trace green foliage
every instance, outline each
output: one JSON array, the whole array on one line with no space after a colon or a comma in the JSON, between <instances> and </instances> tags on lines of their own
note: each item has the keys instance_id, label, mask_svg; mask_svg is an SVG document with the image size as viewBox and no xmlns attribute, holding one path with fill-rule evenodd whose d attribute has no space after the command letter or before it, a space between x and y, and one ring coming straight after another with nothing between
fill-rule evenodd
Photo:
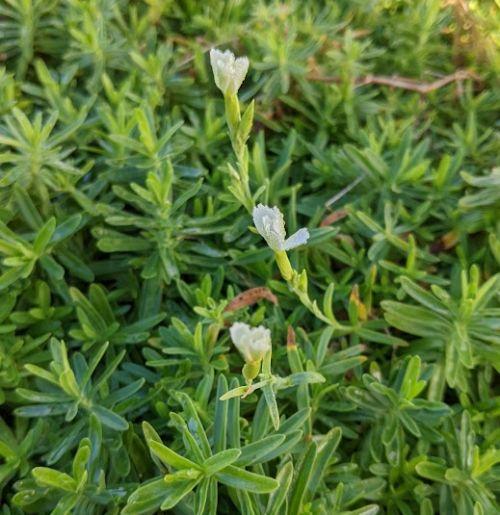
<instances>
[{"instance_id":1,"label":"green foliage","mask_svg":"<svg viewBox=\"0 0 500 515\"><path fill-rule=\"evenodd\" d=\"M392 301L383 301L382 306L386 313L386 318L391 325L405 332L433 340L432 346L437 340L444 353L442 358L446 380L450 386L466 391L468 390L468 376L467 369L473 369L477 363L489 364L500 371L500 359L494 348L500 344L498 321L500 309L489 307L491 302L500 290L500 275L495 275L479 288L478 268L474 266L471 270L471 280L469 281L466 273L462 271L460 284L461 296L457 299L452 298L446 291L436 285L431 286L431 294L407 278L401 278L402 289L422 306L418 307Z\"/></svg>"},{"instance_id":2,"label":"green foliage","mask_svg":"<svg viewBox=\"0 0 500 515\"><path fill-rule=\"evenodd\" d=\"M448 2L434 0L233 2L138 0L0 0L0 510L2 514L131 514L358 515L492 515L500 512L500 449L498 375L500 368L500 193L498 119L499 25L495 0ZM308 230L307 245L269 248L251 218L257 204L279 207L288 235ZM238 91L216 88L209 58L212 47L249 57L249 68ZM229 329L237 322L270 330L270 349L265 339L237 345ZM421 93L414 86L449 77Z\"/></svg>"}]
</instances>

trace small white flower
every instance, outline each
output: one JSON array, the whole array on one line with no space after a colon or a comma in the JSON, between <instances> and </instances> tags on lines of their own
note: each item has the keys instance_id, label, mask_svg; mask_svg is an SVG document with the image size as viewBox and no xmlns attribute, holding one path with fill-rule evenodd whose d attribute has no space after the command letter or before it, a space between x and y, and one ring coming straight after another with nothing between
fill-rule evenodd
<instances>
[{"instance_id":1,"label":"small white flower","mask_svg":"<svg viewBox=\"0 0 500 515\"><path fill-rule=\"evenodd\" d=\"M211 49L210 54L210 60L216 85L225 94L237 93L246 76L249 65L249 61L247 57L235 58L234 54L228 50L222 52L217 49Z\"/></svg>"},{"instance_id":2,"label":"small white flower","mask_svg":"<svg viewBox=\"0 0 500 515\"><path fill-rule=\"evenodd\" d=\"M232 341L247 363L253 363L258 362L263 359L264 355L271 349L271 335L270 330L262 326L260 326L253 328L244 323L236 322L230 327L230 334Z\"/></svg>"},{"instance_id":3,"label":"small white flower","mask_svg":"<svg viewBox=\"0 0 500 515\"><path fill-rule=\"evenodd\" d=\"M306 243L309 237L309 232L305 227L299 230L286 240L285 224L283 215L277 207L271 207L260 204L253 209L253 220L256 228L260 235L264 238L271 249L276 252L290 250L298 246Z\"/></svg>"}]
</instances>

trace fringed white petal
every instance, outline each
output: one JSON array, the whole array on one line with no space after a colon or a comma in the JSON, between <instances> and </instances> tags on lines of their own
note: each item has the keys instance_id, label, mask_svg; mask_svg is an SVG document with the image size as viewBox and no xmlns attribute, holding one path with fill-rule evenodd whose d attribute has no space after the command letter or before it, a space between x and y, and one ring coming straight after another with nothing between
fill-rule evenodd
<instances>
[{"instance_id":1,"label":"fringed white petal","mask_svg":"<svg viewBox=\"0 0 500 515\"><path fill-rule=\"evenodd\" d=\"M230 335L234 344L246 362L250 363L260 361L271 348L271 335L270 330L262 326L260 326L253 328L244 323L236 322L230 327Z\"/></svg>"},{"instance_id":2,"label":"fringed white petal","mask_svg":"<svg viewBox=\"0 0 500 515\"><path fill-rule=\"evenodd\" d=\"M310 235L307 228L302 228L288 238L284 243L284 250L290 250L296 247L307 243Z\"/></svg>"},{"instance_id":3,"label":"fringed white petal","mask_svg":"<svg viewBox=\"0 0 500 515\"><path fill-rule=\"evenodd\" d=\"M271 207L260 204L258 206L254 207L253 214L254 225L259 233L266 241L270 248L275 251L280 251L284 250L285 236L286 238L285 225L283 215L277 207Z\"/></svg>"},{"instance_id":4,"label":"fringed white petal","mask_svg":"<svg viewBox=\"0 0 500 515\"><path fill-rule=\"evenodd\" d=\"M215 82L217 86L224 94L229 93L237 93L246 76L249 65L249 61L247 57L235 58L234 54L228 50L222 52L217 49L210 50L210 60Z\"/></svg>"},{"instance_id":5,"label":"fringed white petal","mask_svg":"<svg viewBox=\"0 0 500 515\"><path fill-rule=\"evenodd\" d=\"M253 220L256 228L260 235L264 238L271 249L276 252L289 250L306 243L309 237L309 232L306 228L302 228L289 238L285 240L286 236L284 217L280 210L276 207L271 207L260 204L253 208Z\"/></svg>"}]
</instances>

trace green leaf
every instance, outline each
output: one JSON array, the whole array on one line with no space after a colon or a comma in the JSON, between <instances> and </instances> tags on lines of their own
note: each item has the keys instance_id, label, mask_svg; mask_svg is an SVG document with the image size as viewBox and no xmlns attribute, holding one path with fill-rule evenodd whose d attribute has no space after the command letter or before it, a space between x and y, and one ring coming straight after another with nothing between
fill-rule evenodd
<instances>
[{"instance_id":1,"label":"green leaf","mask_svg":"<svg viewBox=\"0 0 500 515\"><path fill-rule=\"evenodd\" d=\"M310 482L313 472L313 468L317 454L317 445L312 441L308 446L302 459L300 467L297 471L295 480L292 487L292 493L288 513L291 515L297 515L301 512L303 504L306 499L307 491L310 486Z\"/></svg>"},{"instance_id":2,"label":"green leaf","mask_svg":"<svg viewBox=\"0 0 500 515\"><path fill-rule=\"evenodd\" d=\"M56 244L68 238L76 232L80 225L82 220L82 214L75 214L67 218L64 222L63 222L56 227L51 239L51 244Z\"/></svg>"},{"instance_id":3,"label":"green leaf","mask_svg":"<svg viewBox=\"0 0 500 515\"><path fill-rule=\"evenodd\" d=\"M43 220L40 214L27 191L18 185L14 185L14 196L17 204L21 212L23 217L26 221L32 230L38 230L43 224Z\"/></svg>"},{"instance_id":4,"label":"green leaf","mask_svg":"<svg viewBox=\"0 0 500 515\"><path fill-rule=\"evenodd\" d=\"M202 477L199 472L186 470L173 474L169 474L164 477L164 482L166 486L165 491L165 495L160 506L160 510L167 510L171 509L179 503L200 481ZM191 479L189 476L195 476Z\"/></svg>"},{"instance_id":5,"label":"green leaf","mask_svg":"<svg viewBox=\"0 0 500 515\"><path fill-rule=\"evenodd\" d=\"M247 466L258 463L262 463L264 458L283 443L286 437L284 434L277 434L275 435L271 435L252 443L248 444L241 448L241 454L235 464L239 466Z\"/></svg>"},{"instance_id":6,"label":"green leaf","mask_svg":"<svg viewBox=\"0 0 500 515\"><path fill-rule=\"evenodd\" d=\"M205 474L210 476L234 463L238 459L242 452L238 449L228 449L219 452L216 454L210 457L203 463L203 467Z\"/></svg>"},{"instance_id":7,"label":"green leaf","mask_svg":"<svg viewBox=\"0 0 500 515\"><path fill-rule=\"evenodd\" d=\"M63 490L70 492L75 492L77 485L74 479L69 475L50 468L42 467L35 467L32 471L33 476L40 485Z\"/></svg>"},{"instance_id":8,"label":"green leaf","mask_svg":"<svg viewBox=\"0 0 500 515\"><path fill-rule=\"evenodd\" d=\"M226 485L234 488L256 493L270 493L278 487L278 483L275 479L265 476L247 471L241 468L231 465L216 473L217 480Z\"/></svg>"},{"instance_id":9,"label":"green leaf","mask_svg":"<svg viewBox=\"0 0 500 515\"><path fill-rule=\"evenodd\" d=\"M126 505L122 512L123 515L145 515L155 511L159 508L166 496L166 492L167 488L163 477L161 478L155 479L138 487L129 497Z\"/></svg>"},{"instance_id":10,"label":"green leaf","mask_svg":"<svg viewBox=\"0 0 500 515\"><path fill-rule=\"evenodd\" d=\"M86 467L90 457L91 452L90 443L89 439L83 439L80 443L78 450L73 460L72 469L72 474L74 479L79 483L86 478Z\"/></svg>"},{"instance_id":11,"label":"green leaf","mask_svg":"<svg viewBox=\"0 0 500 515\"><path fill-rule=\"evenodd\" d=\"M223 395L228 391L227 379L221 374L218 379L217 386L214 426L214 450L217 452L224 450L226 447L226 442L228 410L228 403L222 399Z\"/></svg>"},{"instance_id":12,"label":"green leaf","mask_svg":"<svg viewBox=\"0 0 500 515\"><path fill-rule=\"evenodd\" d=\"M39 230L34 241L33 245L33 249L34 253L40 257L45 250L54 233L56 226L56 221L54 217L51 217Z\"/></svg>"},{"instance_id":13,"label":"green leaf","mask_svg":"<svg viewBox=\"0 0 500 515\"><path fill-rule=\"evenodd\" d=\"M271 385L267 384L262 388L264 394L265 400L268 408L269 414L275 430L279 429L280 422L279 417L279 412L276 400L275 394Z\"/></svg>"},{"instance_id":14,"label":"green leaf","mask_svg":"<svg viewBox=\"0 0 500 515\"><path fill-rule=\"evenodd\" d=\"M401 277L400 281L404 291L418 302L429 309L446 317L449 312L446 306L442 302L435 298L432 294L427 292L422 288L406 277Z\"/></svg>"},{"instance_id":15,"label":"green leaf","mask_svg":"<svg viewBox=\"0 0 500 515\"><path fill-rule=\"evenodd\" d=\"M32 270L33 270L34 262L30 262L23 266L13 268L9 269L0 276L0 291L5 289L20 279L29 276Z\"/></svg>"},{"instance_id":16,"label":"green leaf","mask_svg":"<svg viewBox=\"0 0 500 515\"><path fill-rule=\"evenodd\" d=\"M410 400L417 396L422 391L426 384L426 381L419 381L421 366L421 359L417 356L412 356L410 360L408 361L404 377L401 384L400 393L403 398Z\"/></svg>"},{"instance_id":17,"label":"green leaf","mask_svg":"<svg viewBox=\"0 0 500 515\"><path fill-rule=\"evenodd\" d=\"M64 269L51 255L45 255L40 258L40 263L43 268L52 279L56 281L59 281L63 279L65 273Z\"/></svg>"},{"instance_id":18,"label":"green leaf","mask_svg":"<svg viewBox=\"0 0 500 515\"><path fill-rule=\"evenodd\" d=\"M326 381L323 375L319 373L310 371L305 372L300 372L294 373L288 376L287 381L290 386L294 386L306 384L317 383L322 383Z\"/></svg>"},{"instance_id":19,"label":"green leaf","mask_svg":"<svg viewBox=\"0 0 500 515\"><path fill-rule=\"evenodd\" d=\"M330 430L319 447L317 453L308 487L309 491L308 495L312 498L320 485L327 472L328 467L339 444L342 436L342 430L338 427Z\"/></svg>"},{"instance_id":20,"label":"green leaf","mask_svg":"<svg viewBox=\"0 0 500 515\"><path fill-rule=\"evenodd\" d=\"M195 463L171 450L171 449L159 442L154 440L148 440L147 443L153 453L165 464L172 467L179 469L197 469L201 470L202 468Z\"/></svg>"},{"instance_id":21,"label":"green leaf","mask_svg":"<svg viewBox=\"0 0 500 515\"><path fill-rule=\"evenodd\" d=\"M277 479L278 483L278 488L271 493L266 510L266 515L277 515L283 512L282 507L289 495L290 486L294 475L293 464L289 460L281 469L278 473Z\"/></svg>"},{"instance_id":22,"label":"green leaf","mask_svg":"<svg viewBox=\"0 0 500 515\"><path fill-rule=\"evenodd\" d=\"M415 468L418 474L423 477L434 481L441 482L446 482L445 476L447 468L445 466L432 462L428 461L424 461L417 464Z\"/></svg>"},{"instance_id":23,"label":"green leaf","mask_svg":"<svg viewBox=\"0 0 500 515\"><path fill-rule=\"evenodd\" d=\"M122 417L118 415L112 411L102 406L95 405L91 409L94 414L95 414L103 425L111 429L118 431L123 431L127 430L128 426L128 422Z\"/></svg>"}]
</instances>

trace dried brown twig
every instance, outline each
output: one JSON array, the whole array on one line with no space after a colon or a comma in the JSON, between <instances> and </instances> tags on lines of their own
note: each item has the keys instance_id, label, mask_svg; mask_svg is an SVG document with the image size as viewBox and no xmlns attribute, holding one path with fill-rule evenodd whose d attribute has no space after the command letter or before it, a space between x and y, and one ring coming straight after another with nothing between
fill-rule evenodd
<instances>
[{"instance_id":1,"label":"dried brown twig","mask_svg":"<svg viewBox=\"0 0 500 515\"><path fill-rule=\"evenodd\" d=\"M467 70L458 70L452 74L447 75L435 81L428 83L421 82L413 79L395 75L389 76L366 75L355 80L355 86L359 87L373 84L386 85L391 87L404 89L414 91L423 94L427 94L455 81L461 81L468 79L481 80L478 76L471 71ZM339 77L331 76L323 76L315 74L311 74L307 77L311 80L328 83L339 83L343 80Z\"/></svg>"}]
</instances>

